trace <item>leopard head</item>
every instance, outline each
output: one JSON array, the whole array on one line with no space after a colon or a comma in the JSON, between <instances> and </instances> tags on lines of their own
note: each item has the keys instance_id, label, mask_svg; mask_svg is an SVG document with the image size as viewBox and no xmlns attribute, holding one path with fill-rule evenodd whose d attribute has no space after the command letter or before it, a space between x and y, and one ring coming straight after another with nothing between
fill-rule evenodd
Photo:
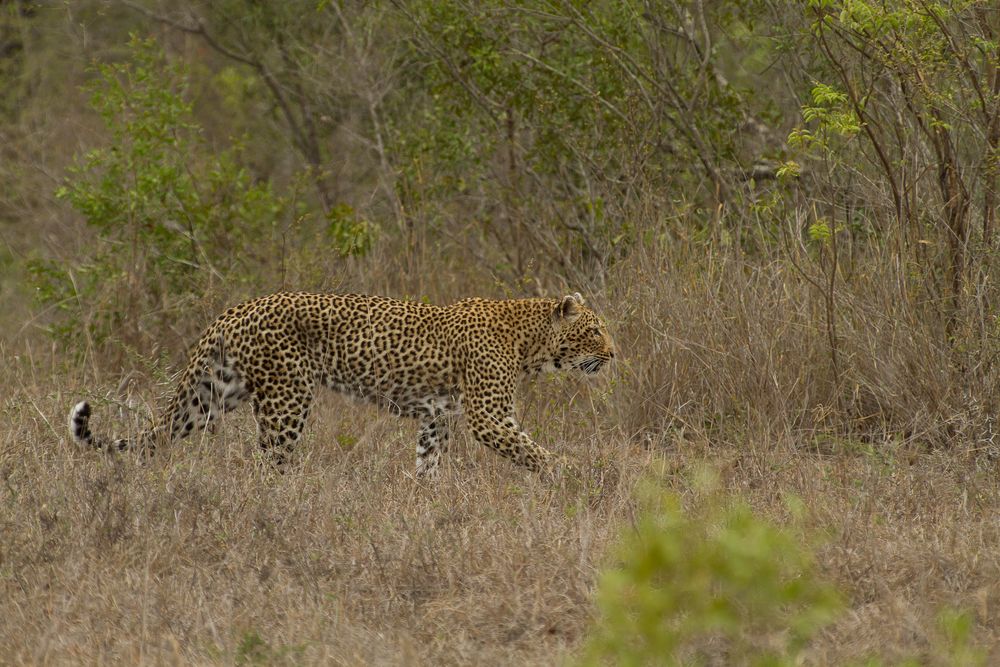
<instances>
[{"instance_id":1,"label":"leopard head","mask_svg":"<svg viewBox=\"0 0 1000 667\"><path fill-rule=\"evenodd\" d=\"M563 297L556 305L550 315L553 332L548 351L549 358L543 366L543 370L575 369L590 375L599 373L615 355L615 347L603 322L591 309L584 305L583 297L578 293Z\"/></svg>"}]
</instances>

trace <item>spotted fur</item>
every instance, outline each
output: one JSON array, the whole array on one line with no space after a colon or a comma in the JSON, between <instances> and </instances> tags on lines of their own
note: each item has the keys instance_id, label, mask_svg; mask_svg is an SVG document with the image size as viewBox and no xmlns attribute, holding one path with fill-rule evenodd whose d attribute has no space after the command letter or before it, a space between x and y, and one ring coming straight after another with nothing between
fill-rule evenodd
<instances>
[{"instance_id":1,"label":"spotted fur","mask_svg":"<svg viewBox=\"0 0 1000 667\"><path fill-rule=\"evenodd\" d=\"M322 386L369 400L397 414L420 420L417 448L417 475L434 474L449 440L447 416L463 412L474 439L515 462L537 472L546 465L551 455L520 429L514 415L514 391L520 379L546 371L573 369L594 375L614 357L614 346L602 322L577 293L559 300L541 299L491 300L474 298L443 307L374 296L295 293L280 293L249 301L226 310L208 329L192 350L189 362L170 401L153 425L133 440L105 438L90 432L90 406L82 401L70 411L69 428L76 441L106 452L136 448L151 453L158 443L178 441L213 424L218 418L249 400L258 425L260 446L273 454L279 466L301 436L317 388Z\"/></svg>"}]
</instances>

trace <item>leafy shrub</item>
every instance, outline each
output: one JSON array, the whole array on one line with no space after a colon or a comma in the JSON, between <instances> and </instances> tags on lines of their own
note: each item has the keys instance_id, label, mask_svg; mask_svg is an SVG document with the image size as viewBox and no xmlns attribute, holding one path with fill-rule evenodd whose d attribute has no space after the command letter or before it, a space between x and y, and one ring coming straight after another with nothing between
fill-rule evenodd
<instances>
[{"instance_id":1,"label":"leafy shrub","mask_svg":"<svg viewBox=\"0 0 1000 667\"><path fill-rule=\"evenodd\" d=\"M583 664L666 665L710 664L787 666L804 664L806 645L818 630L835 620L843 607L837 590L816 573L812 553L798 530L780 528L755 515L745 504L715 492L715 476L704 474L694 508L686 510L677 496L652 483L642 488L642 515L618 543L616 564L603 572L597 593L598 620L583 657ZM986 653L973 642L973 618L969 613L947 608L938 613L938 635L931 638L931 655L887 663L876 657L864 657L860 663L870 667L892 664L902 667L921 664L976 666L986 665ZM793 516L799 514L799 501L788 503Z\"/></svg>"},{"instance_id":2,"label":"leafy shrub","mask_svg":"<svg viewBox=\"0 0 1000 667\"><path fill-rule=\"evenodd\" d=\"M586 664L602 664L610 658L620 664L696 664L723 655L727 664L794 665L812 634L834 618L841 605L833 587L821 581L814 572L812 557L799 535L756 517L747 506L712 494L697 510L685 511L676 496L653 485L645 492L645 508L636 526L624 536L618 550L618 564L602 574L597 595L600 619L586 655Z\"/></svg>"},{"instance_id":3,"label":"leafy shrub","mask_svg":"<svg viewBox=\"0 0 1000 667\"><path fill-rule=\"evenodd\" d=\"M301 197L305 179L294 179L288 191L278 194L269 181L256 179L242 164L243 146L238 142L217 153L206 143L185 95L190 77L181 66L169 63L155 41L131 37L127 61L96 66L97 78L89 87L91 106L102 115L111 141L80 156L57 195L79 212L95 235L80 251L80 261L69 266L49 260L35 260L30 267L41 302L62 312L52 331L63 340L102 342L112 331L127 340L135 337L143 327L169 322L179 305L217 285L261 281L265 261L290 233L302 242L310 231L332 243L341 255L360 254L370 248L371 227L340 209L313 225L303 224L317 216Z\"/></svg>"},{"instance_id":4,"label":"leafy shrub","mask_svg":"<svg viewBox=\"0 0 1000 667\"><path fill-rule=\"evenodd\" d=\"M643 2L562 3L449 0L445 2L416 0L400 5L414 28L403 44L407 50L407 80L388 107L391 151L398 168L397 190L409 213L444 218L465 200L487 234L501 243L509 259L521 264L529 257L547 255L569 272L598 273L623 255L636 237L636 193L666 191L683 183L693 190L701 186L706 169L717 178L720 168L707 158L708 145L727 160L732 153L732 130L743 116L742 101L730 87L705 74L706 59L693 57L691 42L660 26L686 20L679 4L655 20Z\"/></svg>"}]
</instances>

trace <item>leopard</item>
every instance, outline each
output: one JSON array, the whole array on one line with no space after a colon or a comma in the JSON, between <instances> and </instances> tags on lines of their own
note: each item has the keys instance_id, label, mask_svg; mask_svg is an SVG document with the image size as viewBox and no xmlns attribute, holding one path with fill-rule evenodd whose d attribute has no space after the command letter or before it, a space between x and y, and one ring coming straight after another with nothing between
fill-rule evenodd
<instances>
[{"instance_id":1,"label":"leopard","mask_svg":"<svg viewBox=\"0 0 1000 667\"><path fill-rule=\"evenodd\" d=\"M107 452L136 450L151 456L159 444L174 443L206 429L214 430L219 419L248 402L256 422L259 450L281 471L302 435L317 391L324 387L374 404L392 413L419 421L416 449L416 477L437 477L441 455L448 451L452 418L462 414L473 440L516 464L536 473L547 469L557 460L522 429L515 415L515 391L524 379L561 370L593 376L605 371L617 352L605 323L577 292L560 298L464 299L445 306L373 295L282 292L246 301L223 312L191 348L188 362L166 404L147 428L127 438L116 438L91 431L91 406L86 400L75 404L68 417L71 436L79 445Z\"/></svg>"}]
</instances>

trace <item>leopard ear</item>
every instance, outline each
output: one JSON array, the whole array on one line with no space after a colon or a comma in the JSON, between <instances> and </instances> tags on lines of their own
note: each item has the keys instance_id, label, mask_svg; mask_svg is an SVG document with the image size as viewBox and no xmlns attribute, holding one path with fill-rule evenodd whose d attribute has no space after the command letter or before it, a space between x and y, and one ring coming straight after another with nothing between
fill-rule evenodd
<instances>
[{"instance_id":1,"label":"leopard ear","mask_svg":"<svg viewBox=\"0 0 1000 667\"><path fill-rule=\"evenodd\" d=\"M585 303L583 297L580 292L575 292L572 296L579 305L585 305Z\"/></svg>"},{"instance_id":2,"label":"leopard ear","mask_svg":"<svg viewBox=\"0 0 1000 667\"><path fill-rule=\"evenodd\" d=\"M582 304L582 296L578 301L579 294L564 296L553 312L553 321L565 323L571 322L579 317L580 313L580 307Z\"/></svg>"}]
</instances>

